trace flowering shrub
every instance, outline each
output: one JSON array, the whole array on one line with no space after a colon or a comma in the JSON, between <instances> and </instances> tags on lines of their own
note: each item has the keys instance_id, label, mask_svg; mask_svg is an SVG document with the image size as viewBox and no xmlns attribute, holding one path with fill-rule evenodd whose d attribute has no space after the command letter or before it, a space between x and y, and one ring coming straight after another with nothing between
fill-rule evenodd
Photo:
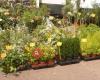
<instances>
[{"instance_id":1,"label":"flowering shrub","mask_svg":"<svg viewBox=\"0 0 100 80\"><path fill-rule=\"evenodd\" d=\"M17 70L19 67L19 66L23 65L28 64L28 62L29 58L28 58L27 54L24 53L16 50L13 50L7 53L6 54L5 56L3 52L2 54L4 55L0 55L3 57L1 63L1 67L3 72L7 73L17 71Z\"/></svg>"}]
</instances>

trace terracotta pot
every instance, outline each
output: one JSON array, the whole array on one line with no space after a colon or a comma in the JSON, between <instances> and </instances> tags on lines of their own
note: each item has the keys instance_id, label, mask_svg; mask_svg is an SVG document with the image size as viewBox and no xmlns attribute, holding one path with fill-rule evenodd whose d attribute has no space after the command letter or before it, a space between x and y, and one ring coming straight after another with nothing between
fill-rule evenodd
<instances>
[{"instance_id":1,"label":"terracotta pot","mask_svg":"<svg viewBox=\"0 0 100 80\"><path fill-rule=\"evenodd\" d=\"M54 65L54 61L52 60L50 60L46 63L48 63L48 65Z\"/></svg>"},{"instance_id":2,"label":"terracotta pot","mask_svg":"<svg viewBox=\"0 0 100 80\"><path fill-rule=\"evenodd\" d=\"M96 54L92 54L92 57L95 58L96 58Z\"/></svg>"},{"instance_id":3,"label":"terracotta pot","mask_svg":"<svg viewBox=\"0 0 100 80\"><path fill-rule=\"evenodd\" d=\"M96 56L100 56L100 52L99 55L97 52Z\"/></svg>"},{"instance_id":4,"label":"terracotta pot","mask_svg":"<svg viewBox=\"0 0 100 80\"><path fill-rule=\"evenodd\" d=\"M38 67L39 62L38 64L38 62L33 62L35 63L31 63L32 68Z\"/></svg>"},{"instance_id":5,"label":"terracotta pot","mask_svg":"<svg viewBox=\"0 0 100 80\"><path fill-rule=\"evenodd\" d=\"M37 65L39 65L39 67L43 67L47 66L47 63L45 62L41 62Z\"/></svg>"}]
</instances>

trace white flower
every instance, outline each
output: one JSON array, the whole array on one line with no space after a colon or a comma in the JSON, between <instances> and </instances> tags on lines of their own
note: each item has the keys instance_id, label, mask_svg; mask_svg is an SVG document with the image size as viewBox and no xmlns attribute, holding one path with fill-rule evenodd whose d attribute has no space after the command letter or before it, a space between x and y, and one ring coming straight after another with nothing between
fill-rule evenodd
<instances>
[{"instance_id":1,"label":"white flower","mask_svg":"<svg viewBox=\"0 0 100 80\"><path fill-rule=\"evenodd\" d=\"M97 15L93 13L89 16L94 17Z\"/></svg>"},{"instance_id":2,"label":"white flower","mask_svg":"<svg viewBox=\"0 0 100 80\"><path fill-rule=\"evenodd\" d=\"M59 21L58 20L58 24L61 24L63 22Z\"/></svg>"},{"instance_id":3,"label":"white flower","mask_svg":"<svg viewBox=\"0 0 100 80\"><path fill-rule=\"evenodd\" d=\"M10 13L9 12L5 12L4 15L8 16Z\"/></svg>"},{"instance_id":4,"label":"white flower","mask_svg":"<svg viewBox=\"0 0 100 80\"><path fill-rule=\"evenodd\" d=\"M51 42L52 38L48 38L48 42Z\"/></svg>"},{"instance_id":5,"label":"white flower","mask_svg":"<svg viewBox=\"0 0 100 80\"><path fill-rule=\"evenodd\" d=\"M68 12L68 15L72 15L72 13L70 12Z\"/></svg>"},{"instance_id":6,"label":"white flower","mask_svg":"<svg viewBox=\"0 0 100 80\"><path fill-rule=\"evenodd\" d=\"M35 21L32 19L31 22L32 23Z\"/></svg>"},{"instance_id":7,"label":"white flower","mask_svg":"<svg viewBox=\"0 0 100 80\"><path fill-rule=\"evenodd\" d=\"M78 13L79 17L81 14L79 11Z\"/></svg>"},{"instance_id":8,"label":"white flower","mask_svg":"<svg viewBox=\"0 0 100 80\"><path fill-rule=\"evenodd\" d=\"M49 16L49 19L52 20L55 18L53 16Z\"/></svg>"},{"instance_id":9,"label":"white flower","mask_svg":"<svg viewBox=\"0 0 100 80\"><path fill-rule=\"evenodd\" d=\"M0 22L4 20L0 18Z\"/></svg>"}]
</instances>

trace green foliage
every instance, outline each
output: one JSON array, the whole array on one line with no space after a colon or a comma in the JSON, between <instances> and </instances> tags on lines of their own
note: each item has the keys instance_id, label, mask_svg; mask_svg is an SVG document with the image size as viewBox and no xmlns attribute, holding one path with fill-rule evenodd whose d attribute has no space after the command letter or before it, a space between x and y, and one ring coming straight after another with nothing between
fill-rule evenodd
<instances>
[{"instance_id":1,"label":"green foliage","mask_svg":"<svg viewBox=\"0 0 100 80\"><path fill-rule=\"evenodd\" d=\"M66 0L66 4L62 9L63 14L66 15L68 11L69 12L73 12L73 6L71 2L71 0Z\"/></svg>"},{"instance_id":2,"label":"green foliage","mask_svg":"<svg viewBox=\"0 0 100 80\"><path fill-rule=\"evenodd\" d=\"M80 26L80 29L78 31L78 36L81 38L85 38L89 35L91 35L92 36L95 32L100 31L99 27L98 26L94 24L91 24L87 26L85 25Z\"/></svg>"},{"instance_id":3,"label":"green foliage","mask_svg":"<svg viewBox=\"0 0 100 80\"><path fill-rule=\"evenodd\" d=\"M55 55L55 48L50 45L47 45L43 44L41 45L40 46L40 47L42 50L44 54L44 55L41 59L46 61L54 59Z\"/></svg>"},{"instance_id":4,"label":"green foliage","mask_svg":"<svg viewBox=\"0 0 100 80\"><path fill-rule=\"evenodd\" d=\"M76 3L77 11L81 10L80 9L80 0L77 0Z\"/></svg>"},{"instance_id":5,"label":"green foliage","mask_svg":"<svg viewBox=\"0 0 100 80\"><path fill-rule=\"evenodd\" d=\"M62 46L60 47L60 51L62 58L66 60L66 59L71 58L77 58L81 52L80 47L80 42L78 38L66 38L62 39Z\"/></svg>"},{"instance_id":6,"label":"green foliage","mask_svg":"<svg viewBox=\"0 0 100 80\"><path fill-rule=\"evenodd\" d=\"M1 65L1 69L2 67L3 72L7 73L16 71L20 65L24 65L27 64L29 59L28 58L27 54L24 53L16 50L11 50L13 51L8 52L6 57L2 60Z\"/></svg>"},{"instance_id":7,"label":"green foliage","mask_svg":"<svg viewBox=\"0 0 100 80\"><path fill-rule=\"evenodd\" d=\"M79 31L79 35L78 35L80 39L81 43L80 44L82 52L82 54L87 53L88 54L92 54L90 53L96 54L94 53L98 54L100 49L100 37L99 39L100 32L100 28L97 26L93 24L88 25L86 28L85 26L80 28Z\"/></svg>"},{"instance_id":8,"label":"green foliage","mask_svg":"<svg viewBox=\"0 0 100 80\"><path fill-rule=\"evenodd\" d=\"M100 36L100 31L95 32L93 35L90 36L87 36L86 40L87 38L87 42L86 43L82 42L81 43L82 52L89 54L90 53L95 53L93 54L97 53L96 54L100 53L99 49L100 51L100 41L99 34Z\"/></svg>"},{"instance_id":9,"label":"green foliage","mask_svg":"<svg viewBox=\"0 0 100 80\"><path fill-rule=\"evenodd\" d=\"M99 22L100 24L100 19L99 21L100 17L100 7L96 5L94 5L94 7L93 11L96 15L96 23L100 25Z\"/></svg>"}]
</instances>

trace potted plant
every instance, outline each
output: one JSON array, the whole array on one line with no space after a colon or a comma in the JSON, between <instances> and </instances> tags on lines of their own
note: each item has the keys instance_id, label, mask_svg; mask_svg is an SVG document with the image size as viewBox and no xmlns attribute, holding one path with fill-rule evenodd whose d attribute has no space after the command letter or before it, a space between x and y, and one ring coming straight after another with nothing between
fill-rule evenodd
<instances>
[{"instance_id":1,"label":"potted plant","mask_svg":"<svg viewBox=\"0 0 100 80\"><path fill-rule=\"evenodd\" d=\"M28 63L28 58L26 54L22 52L20 52L16 50L13 50L11 51L5 54L7 55L2 59L1 64L2 71L6 73L14 72L25 69Z\"/></svg>"},{"instance_id":2,"label":"potted plant","mask_svg":"<svg viewBox=\"0 0 100 80\"><path fill-rule=\"evenodd\" d=\"M76 63L80 61L80 58L79 57L81 52L80 47L80 42L78 38L77 37L73 38L70 37L69 39L68 37L63 39L62 40L62 46L60 48L61 60L59 62L60 65L71 64L72 63Z\"/></svg>"},{"instance_id":3,"label":"potted plant","mask_svg":"<svg viewBox=\"0 0 100 80\"><path fill-rule=\"evenodd\" d=\"M99 57L98 53L99 55L100 41L99 43L100 39L98 36L100 35L100 31L99 27L93 24L88 25L86 28L85 26L79 29L81 30L79 30L80 32L78 36L80 38L80 42L81 50L82 51L81 55L84 60L93 60L99 58L98 55Z\"/></svg>"}]
</instances>

